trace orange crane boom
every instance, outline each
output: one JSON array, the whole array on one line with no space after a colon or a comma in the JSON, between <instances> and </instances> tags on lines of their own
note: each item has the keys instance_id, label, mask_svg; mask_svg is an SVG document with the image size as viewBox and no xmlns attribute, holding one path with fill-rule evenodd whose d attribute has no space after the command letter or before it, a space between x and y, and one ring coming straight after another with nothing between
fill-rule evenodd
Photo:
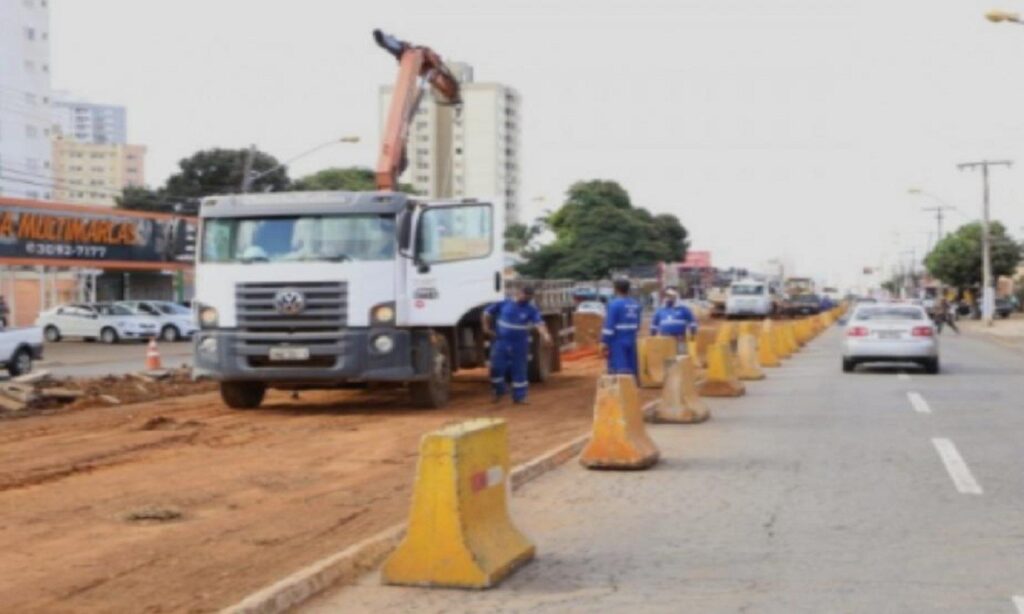
<instances>
[{"instance_id":1,"label":"orange crane boom","mask_svg":"<svg viewBox=\"0 0 1024 614\"><path fill-rule=\"evenodd\" d=\"M443 62L440 56L428 47L413 45L384 33L380 30L374 30L373 35L377 44L393 55L399 61L399 73L395 83L375 172L377 188L384 191L393 191L397 186L399 177L407 165L406 149L409 128L421 100L424 88L428 82L440 103L454 105L461 104L461 90L459 82Z\"/></svg>"}]
</instances>

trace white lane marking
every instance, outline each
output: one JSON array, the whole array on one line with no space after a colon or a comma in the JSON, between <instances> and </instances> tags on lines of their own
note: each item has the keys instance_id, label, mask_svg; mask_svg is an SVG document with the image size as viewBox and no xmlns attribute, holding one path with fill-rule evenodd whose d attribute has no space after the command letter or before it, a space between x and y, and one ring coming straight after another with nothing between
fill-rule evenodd
<instances>
[{"instance_id":1,"label":"white lane marking","mask_svg":"<svg viewBox=\"0 0 1024 614\"><path fill-rule=\"evenodd\" d=\"M1013 603L1015 606L1018 614L1024 614L1024 596L1013 596L1012 599Z\"/></svg>"},{"instance_id":2,"label":"white lane marking","mask_svg":"<svg viewBox=\"0 0 1024 614\"><path fill-rule=\"evenodd\" d=\"M901 372L897 374L897 379L901 381L910 381L911 379L910 375L904 372Z\"/></svg>"},{"instance_id":3,"label":"white lane marking","mask_svg":"<svg viewBox=\"0 0 1024 614\"><path fill-rule=\"evenodd\" d=\"M962 494L982 494L982 488L971 473L966 463L951 440L944 438L933 438L932 442L952 479L957 490Z\"/></svg>"},{"instance_id":4,"label":"white lane marking","mask_svg":"<svg viewBox=\"0 0 1024 614\"><path fill-rule=\"evenodd\" d=\"M917 392L908 392L907 395L909 402L918 413L928 414L932 413L931 409L926 400Z\"/></svg>"}]
</instances>

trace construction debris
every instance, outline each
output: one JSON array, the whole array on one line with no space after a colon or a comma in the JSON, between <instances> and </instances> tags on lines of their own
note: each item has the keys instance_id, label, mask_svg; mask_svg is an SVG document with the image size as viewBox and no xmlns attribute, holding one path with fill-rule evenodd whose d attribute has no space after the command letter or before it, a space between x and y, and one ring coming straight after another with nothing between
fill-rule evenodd
<instances>
[{"instance_id":1,"label":"construction debris","mask_svg":"<svg viewBox=\"0 0 1024 614\"><path fill-rule=\"evenodd\" d=\"M109 376L88 379L72 378L56 378L46 371L41 371L0 383L0 417L10 417L63 409L76 410L151 401L215 390L215 384L207 381L198 382L193 380L189 368L146 371L119 376Z\"/></svg>"}]
</instances>

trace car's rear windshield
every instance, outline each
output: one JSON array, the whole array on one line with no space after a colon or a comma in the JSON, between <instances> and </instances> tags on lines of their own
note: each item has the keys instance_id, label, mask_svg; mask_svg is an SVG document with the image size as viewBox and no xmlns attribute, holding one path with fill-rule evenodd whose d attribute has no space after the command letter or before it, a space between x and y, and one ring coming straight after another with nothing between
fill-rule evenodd
<instances>
[{"instance_id":1,"label":"car's rear windshield","mask_svg":"<svg viewBox=\"0 0 1024 614\"><path fill-rule=\"evenodd\" d=\"M735 285L731 287L730 292L735 296L757 296L763 294L764 286L762 285Z\"/></svg>"},{"instance_id":2,"label":"car's rear windshield","mask_svg":"<svg viewBox=\"0 0 1024 614\"><path fill-rule=\"evenodd\" d=\"M899 320L921 320L926 319L925 313L922 309L917 307L897 306L882 306L876 307L861 308L857 310L854 319L860 321Z\"/></svg>"}]
</instances>

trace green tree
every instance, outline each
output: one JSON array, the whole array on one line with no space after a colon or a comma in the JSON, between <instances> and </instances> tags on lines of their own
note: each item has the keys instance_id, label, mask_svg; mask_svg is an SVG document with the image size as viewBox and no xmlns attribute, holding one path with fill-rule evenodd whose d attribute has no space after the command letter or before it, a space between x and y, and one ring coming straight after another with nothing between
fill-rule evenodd
<instances>
[{"instance_id":1,"label":"green tree","mask_svg":"<svg viewBox=\"0 0 1024 614\"><path fill-rule=\"evenodd\" d=\"M239 192L242 181L246 158L249 154L249 149L227 149L215 148L197 152L179 162L180 171L168 178L164 191L165 195L180 198L199 198L212 195ZM253 181L250 188L251 192L279 191L287 189L290 184L286 169L279 166L278 160L267 153L255 151L250 171L255 175L263 174Z\"/></svg>"},{"instance_id":2,"label":"green tree","mask_svg":"<svg viewBox=\"0 0 1024 614\"><path fill-rule=\"evenodd\" d=\"M526 253L527 260L519 269L524 275L543 278L597 279L607 276L612 270L661 261L676 261L684 259L688 246L687 231L675 216L670 214L653 215L645 209L634 207L626 190L614 181L598 181L576 182L569 188L565 204L546 219L556 237L554 242Z\"/></svg>"},{"instance_id":3,"label":"green tree","mask_svg":"<svg viewBox=\"0 0 1024 614\"><path fill-rule=\"evenodd\" d=\"M302 191L333 190L356 191L372 191L377 189L374 171L368 168L356 167L330 167L305 176L293 182L291 189ZM399 191L409 193L416 193L411 184L399 184Z\"/></svg>"},{"instance_id":4,"label":"green tree","mask_svg":"<svg viewBox=\"0 0 1024 614\"><path fill-rule=\"evenodd\" d=\"M120 196L115 197L116 207L124 209L142 211L166 212L173 209L173 204L163 198L159 190L154 190L144 187L128 186L123 189Z\"/></svg>"},{"instance_id":5,"label":"green tree","mask_svg":"<svg viewBox=\"0 0 1024 614\"><path fill-rule=\"evenodd\" d=\"M529 224L516 223L508 226L505 231L504 238L504 247L505 251L519 254L525 252L538 235L542 232L543 228L539 223Z\"/></svg>"},{"instance_id":6,"label":"green tree","mask_svg":"<svg viewBox=\"0 0 1024 614\"><path fill-rule=\"evenodd\" d=\"M954 287L962 289L980 286L982 280L981 225L978 221L963 226L937 243L925 260L926 267L933 276ZM1021 257L1021 246L1007 235L1005 227L1000 222L993 222L990 227L992 274L996 276L1014 274Z\"/></svg>"}]
</instances>

